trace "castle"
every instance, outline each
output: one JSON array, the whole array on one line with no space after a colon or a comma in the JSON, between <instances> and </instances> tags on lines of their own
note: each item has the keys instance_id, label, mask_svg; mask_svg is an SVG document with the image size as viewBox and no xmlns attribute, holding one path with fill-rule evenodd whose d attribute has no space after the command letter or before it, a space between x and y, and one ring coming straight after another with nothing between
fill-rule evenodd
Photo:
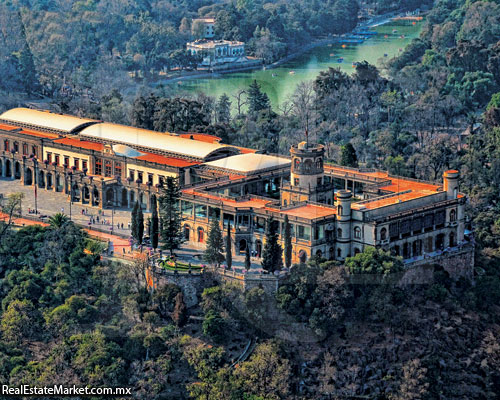
<instances>
[{"instance_id":1,"label":"castle","mask_svg":"<svg viewBox=\"0 0 500 400\"><path fill-rule=\"evenodd\" d=\"M167 176L177 177L181 189L181 207L185 240L202 249L205 245L209 227L213 219L217 219L224 230L231 229L234 253L241 254L249 245L254 257L259 258L262 254L266 221L272 216L282 232L286 214L292 227L292 262L304 262L314 256L341 261L370 247L382 248L402 257L407 266L439 262L453 274L471 275L473 259L473 240L466 228L465 195L459 192L459 172L451 169L443 174L443 183L427 182L391 175L384 171L365 168L350 168L324 163L324 145L303 142L291 147L290 157L263 154L251 149L222 144L218 137L196 133L163 133L49 112L18 108L0 114L0 176L70 196L74 202L105 208L116 207L131 209L137 200L147 212L158 197L159 188Z\"/></svg>"}]
</instances>

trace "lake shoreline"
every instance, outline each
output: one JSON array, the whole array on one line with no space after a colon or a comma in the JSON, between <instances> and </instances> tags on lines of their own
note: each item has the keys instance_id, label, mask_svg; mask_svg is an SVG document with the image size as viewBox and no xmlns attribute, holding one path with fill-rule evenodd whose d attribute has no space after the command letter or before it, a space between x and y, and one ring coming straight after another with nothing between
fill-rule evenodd
<instances>
[{"instance_id":1,"label":"lake shoreline","mask_svg":"<svg viewBox=\"0 0 500 400\"><path fill-rule=\"evenodd\" d=\"M290 53L273 63L266 65L254 66L256 65L238 68L233 68L225 70L213 72L198 71L184 75L158 80L152 85L156 86L195 79L205 79L216 78L222 75L227 74L257 70L262 69L274 69L300 56L317 47L336 43L340 39L337 37L328 37L326 38L317 39L307 45L294 49ZM389 23L393 17L399 13L390 13L377 18L376 22L374 21L369 24L362 24L354 29L365 29Z\"/></svg>"}]
</instances>

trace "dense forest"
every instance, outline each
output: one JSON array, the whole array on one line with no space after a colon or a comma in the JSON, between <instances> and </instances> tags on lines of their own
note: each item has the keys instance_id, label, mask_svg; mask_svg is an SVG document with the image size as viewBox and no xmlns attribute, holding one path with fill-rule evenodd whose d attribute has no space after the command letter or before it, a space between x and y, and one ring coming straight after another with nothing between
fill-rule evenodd
<instances>
[{"instance_id":1,"label":"dense forest","mask_svg":"<svg viewBox=\"0 0 500 400\"><path fill-rule=\"evenodd\" d=\"M322 29L322 18L331 19L336 6L345 13L350 2L240 1L228 5L211 1L160 1L156 2L70 1L2 1L1 86L5 92L4 105L42 93L68 111L158 130L197 130L218 135L227 143L256 147L272 153L284 153L308 130L310 137L326 145L330 161L351 165L375 166L405 176L435 180L450 166L461 171L461 190L469 195L468 212L475 230L476 256L474 284L465 280L454 281L437 267L433 284L400 287L386 283L364 286L350 284L349 275L370 262L374 270L401 269L400 260L371 250L349 259L344 265L317 259L294 267L289 278L274 297L259 289L243 292L239 288L208 281L198 294L201 304L188 308L178 286L167 285L154 292L148 291L143 260L127 267L99 261L98 246L69 221L53 220L47 228L0 229L0 381L9 383L133 386L135 398L170 399L333 399L359 396L381 399L495 399L500 391L500 62L500 5L493 1L438 0L428 15L420 38L412 42L398 58L387 60L381 69L361 62L351 77L334 68L320 73L314 81L301 83L292 97L276 110L256 82L243 92L226 94L217 100L203 94L193 98L174 98L165 90L136 89L127 74L116 75L138 67L133 62L157 62L159 54L167 54L190 35L183 18L213 14L228 37L254 41L256 29L269 31L275 46L289 46L328 33ZM414 7L416 2L370 1L363 3L383 13L401 4ZM234 364L249 340L255 348L247 360ZM154 43L160 37L163 48Z\"/></svg>"}]
</instances>

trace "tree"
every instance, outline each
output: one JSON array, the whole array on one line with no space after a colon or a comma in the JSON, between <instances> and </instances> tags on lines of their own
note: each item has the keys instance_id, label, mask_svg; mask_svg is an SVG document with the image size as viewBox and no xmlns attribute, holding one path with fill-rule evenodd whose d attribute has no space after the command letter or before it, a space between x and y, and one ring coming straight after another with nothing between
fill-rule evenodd
<instances>
[{"instance_id":1,"label":"tree","mask_svg":"<svg viewBox=\"0 0 500 400\"><path fill-rule=\"evenodd\" d=\"M247 95L249 106L249 114L255 114L260 111L265 110L270 108L270 102L268 97L266 93L262 92L259 84L254 80L250 85L248 90Z\"/></svg>"},{"instance_id":2,"label":"tree","mask_svg":"<svg viewBox=\"0 0 500 400\"><path fill-rule=\"evenodd\" d=\"M136 201L134 205L133 209L131 213L131 234L133 238L137 240L138 235L137 230L137 218L139 209L139 205L137 201Z\"/></svg>"},{"instance_id":3,"label":"tree","mask_svg":"<svg viewBox=\"0 0 500 400\"><path fill-rule=\"evenodd\" d=\"M158 97L151 93L148 97L140 96L134 100L132 107L131 114L131 124L136 127L150 130L154 129L154 116L156 105L158 101Z\"/></svg>"},{"instance_id":4,"label":"tree","mask_svg":"<svg viewBox=\"0 0 500 400\"><path fill-rule=\"evenodd\" d=\"M216 123L223 124L228 124L230 121L231 115L230 113L231 103L226 93L223 93L220 97L216 105L215 109L215 113Z\"/></svg>"},{"instance_id":5,"label":"tree","mask_svg":"<svg viewBox=\"0 0 500 400\"><path fill-rule=\"evenodd\" d=\"M228 224L225 247L226 253L226 260L227 268L230 270L232 266L232 252L231 233L231 227L229 223Z\"/></svg>"},{"instance_id":6,"label":"tree","mask_svg":"<svg viewBox=\"0 0 500 400\"><path fill-rule=\"evenodd\" d=\"M263 258L261 263L264 270L272 273L275 271L279 271L283 267L283 263L282 256L283 251L280 244L278 242L278 223L272 218L274 217L270 217L267 222L265 238L265 243L263 253Z\"/></svg>"},{"instance_id":7,"label":"tree","mask_svg":"<svg viewBox=\"0 0 500 400\"><path fill-rule=\"evenodd\" d=\"M158 246L159 226L158 214L156 198L154 196L154 199L152 199L152 214L150 228L150 236L152 247L156 250Z\"/></svg>"},{"instance_id":8,"label":"tree","mask_svg":"<svg viewBox=\"0 0 500 400\"><path fill-rule=\"evenodd\" d=\"M290 382L292 375L292 369L289 361L282 353L278 344L273 341L267 341L258 345L255 349L249 360L241 364L235 372L237 382L237 386L242 387L246 393L261 397L267 399L276 399L289 398L290 394Z\"/></svg>"},{"instance_id":9,"label":"tree","mask_svg":"<svg viewBox=\"0 0 500 400\"><path fill-rule=\"evenodd\" d=\"M353 167L358 167L358 164L356 152L352 144L351 143L347 143L347 144L341 147L341 157L340 164L344 166Z\"/></svg>"},{"instance_id":10,"label":"tree","mask_svg":"<svg viewBox=\"0 0 500 400\"><path fill-rule=\"evenodd\" d=\"M171 255L173 254L173 250L177 249L184 241L184 236L182 230L182 218L180 212L180 190L174 178L168 177L165 184L160 187L161 193L159 200L161 228L160 234L164 244L164 248L169 250Z\"/></svg>"},{"instance_id":11,"label":"tree","mask_svg":"<svg viewBox=\"0 0 500 400\"><path fill-rule=\"evenodd\" d=\"M245 249L245 263L244 261L245 268L248 272L251 268L251 263L250 250L250 246L247 242L247 245Z\"/></svg>"},{"instance_id":12,"label":"tree","mask_svg":"<svg viewBox=\"0 0 500 400\"><path fill-rule=\"evenodd\" d=\"M8 306L6 310L3 314L0 323L0 327L4 340L18 344L24 340L30 339L37 330L37 318L39 317L35 308L29 300L23 299L25 300L13 300Z\"/></svg>"},{"instance_id":13,"label":"tree","mask_svg":"<svg viewBox=\"0 0 500 400\"><path fill-rule=\"evenodd\" d=\"M136 219L136 223L137 231L136 230L137 235L136 239L139 244L143 244L142 243L144 232L144 216L141 205L137 202L138 206L138 210Z\"/></svg>"},{"instance_id":14,"label":"tree","mask_svg":"<svg viewBox=\"0 0 500 400\"><path fill-rule=\"evenodd\" d=\"M207 241L207 247L204 253L204 260L209 263L215 264L220 267L220 263L224 260L224 256L222 253L224 247L224 243L221 231L219 226L219 222L217 219L213 219L210 228Z\"/></svg>"},{"instance_id":15,"label":"tree","mask_svg":"<svg viewBox=\"0 0 500 400\"><path fill-rule=\"evenodd\" d=\"M356 254L354 257L348 257L345 262L346 270L351 274L374 274L387 275L400 272L403 270L403 262L401 257L395 257L386 252L382 249L376 249L372 247L368 247L361 253Z\"/></svg>"},{"instance_id":16,"label":"tree","mask_svg":"<svg viewBox=\"0 0 500 400\"><path fill-rule=\"evenodd\" d=\"M225 336L227 326L226 321L219 313L209 310L206 314L204 320L202 324L202 329L204 334L208 336L218 343L222 342Z\"/></svg>"},{"instance_id":17,"label":"tree","mask_svg":"<svg viewBox=\"0 0 500 400\"><path fill-rule=\"evenodd\" d=\"M172 318L176 325L180 327L182 327L187 321L187 309L185 304L184 301L183 295L181 291L179 291L176 296L174 302L175 300L175 304L174 309L172 314Z\"/></svg>"},{"instance_id":18,"label":"tree","mask_svg":"<svg viewBox=\"0 0 500 400\"><path fill-rule=\"evenodd\" d=\"M49 218L49 225L53 228L60 228L69 221L69 218L64 214L59 212L55 214Z\"/></svg>"},{"instance_id":19,"label":"tree","mask_svg":"<svg viewBox=\"0 0 500 400\"><path fill-rule=\"evenodd\" d=\"M291 226L289 222L288 215L285 214L284 223L284 252L285 266L286 268L290 268L292 263L292 245Z\"/></svg>"},{"instance_id":20,"label":"tree","mask_svg":"<svg viewBox=\"0 0 500 400\"><path fill-rule=\"evenodd\" d=\"M12 223L14 215L21 214L21 209L22 199L24 199L24 193L13 193L8 196L7 204L2 209L3 213L7 214L6 223L3 219L0 223L0 242L5 234L6 234Z\"/></svg>"}]
</instances>

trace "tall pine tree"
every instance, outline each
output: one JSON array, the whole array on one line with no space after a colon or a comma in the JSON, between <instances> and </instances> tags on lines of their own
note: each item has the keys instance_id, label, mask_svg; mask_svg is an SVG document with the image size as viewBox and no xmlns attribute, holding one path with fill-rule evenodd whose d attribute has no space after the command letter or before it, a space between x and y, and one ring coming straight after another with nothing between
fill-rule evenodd
<instances>
[{"instance_id":1,"label":"tall pine tree","mask_svg":"<svg viewBox=\"0 0 500 400\"><path fill-rule=\"evenodd\" d=\"M173 254L173 250L177 249L184 241L184 238L182 230L182 220L180 210L180 190L176 182L172 177L168 177L165 184L161 188L161 194L159 199L160 209L161 229L160 233L164 248L170 251L170 254Z\"/></svg>"},{"instance_id":2,"label":"tall pine tree","mask_svg":"<svg viewBox=\"0 0 500 400\"><path fill-rule=\"evenodd\" d=\"M270 102L268 97L266 93L262 92L259 84L254 80L249 87L248 93L249 113L254 115L260 111L265 110L270 108Z\"/></svg>"},{"instance_id":3,"label":"tall pine tree","mask_svg":"<svg viewBox=\"0 0 500 400\"><path fill-rule=\"evenodd\" d=\"M231 227L229 223L228 224L225 247L226 251L226 260L227 268L231 270L232 264L232 253L231 234Z\"/></svg>"},{"instance_id":4,"label":"tall pine tree","mask_svg":"<svg viewBox=\"0 0 500 400\"><path fill-rule=\"evenodd\" d=\"M219 266L222 261L224 261L224 255L222 254L224 247L224 242L221 230L219 226L219 222L217 219L213 219L210 228L207 241L207 247L204 253L204 260L209 263Z\"/></svg>"},{"instance_id":5,"label":"tall pine tree","mask_svg":"<svg viewBox=\"0 0 500 400\"><path fill-rule=\"evenodd\" d=\"M286 269L291 267L292 259L292 243L291 230L291 226L289 222L288 216L285 213L284 224L284 256Z\"/></svg>"},{"instance_id":6,"label":"tall pine tree","mask_svg":"<svg viewBox=\"0 0 500 400\"><path fill-rule=\"evenodd\" d=\"M250 246L247 242L247 245L245 251L245 263L244 261L245 268L248 272L251 268L251 264L250 251Z\"/></svg>"},{"instance_id":7,"label":"tall pine tree","mask_svg":"<svg viewBox=\"0 0 500 400\"><path fill-rule=\"evenodd\" d=\"M156 196L153 196L152 201L152 213L150 229L150 235L152 247L156 250L158 246L159 224Z\"/></svg>"},{"instance_id":8,"label":"tall pine tree","mask_svg":"<svg viewBox=\"0 0 500 400\"><path fill-rule=\"evenodd\" d=\"M142 244L142 242L144 234L144 215L142 209L142 208L138 202L137 224L137 240L139 244Z\"/></svg>"},{"instance_id":9,"label":"tall pine tree","mask_svg":"<svg viewBox=\"0 0 500 400\"><path fill-rule=\"evenodd\" d=\"M278 242L278 223L274 221L273 217L270 217L267 222L265 238L265 243L263 251L263 258L261 263L264 270L272 273L275 271L279 270L283 267L283 263L282 256L283 251L281 246Z\"/></svg>"},{"instance_id":10,"label":"tall pine tree","mask_svg":"<svg viewBox=\"0 0 500 400\"><path fill-rule=\"evenodd\" d=\"M131 234L134 239L137 240L138 235L137 232L137 217L139 209L139 205L138 202L135 202L131 215Z\"/></svg>"}]
</instances>

